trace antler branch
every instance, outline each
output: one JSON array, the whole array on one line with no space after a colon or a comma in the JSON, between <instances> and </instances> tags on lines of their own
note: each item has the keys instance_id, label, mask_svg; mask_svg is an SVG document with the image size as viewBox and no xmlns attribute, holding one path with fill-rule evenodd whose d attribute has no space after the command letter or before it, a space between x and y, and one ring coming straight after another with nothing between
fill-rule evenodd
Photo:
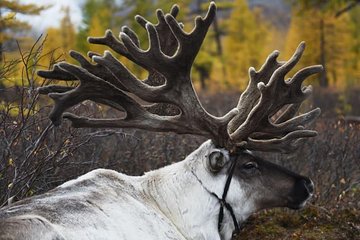
<instances>
[{"instance_id":1,"label":"antler branch","mask_svg":"<svg viewBox=\"0 0 360 240\"><path fill-rule=\"evenodd\" d=\"M135 32L126 26L122 28L119 39L115 38L111 31L106 31L105 36L98 38L88 38L89 43L104 45L148 71L148 78L144 80L138 78L109 51L105 51L103 56L96 53L87 53L92 61L72 50L69 55L78 62L79 66L64 62L55 65L51 71L38 71L39 76L66 81L74 81L79 84L74 87L54 85L46 86L39 89L40 93L49 95L56 102L50 116L54 124L59 125L63 117L69 119L75 127L89 127L136 128L163 132L172 131L177 133L201 135L212 139L215 144L232 149L243 146L249 149L265 151L292 151L306 138L315 136L317 132L305 129L305 125L309 124L320 114L320 110L316 109L298 116L295 116L301 104L311 93L311 86L302 87L302 82L309 76L322 71L322 66L311 66L298 71L290 80L284 80L285 76L298 62L306 46L302 42L288 62L277 62L279 52L275 51L269 56L258 73L253 67L249 69L250 83L240 98L237 107L222 117L216 117L208 113L202 106L194 90L190 76L191 68L215 15L216 9L215 3L212 2L205 17L197 17L192 31L188 33L183 30L183 25L175 19L180 9L175 5L169 14L164 14L161 9L157 11L158 24L153 24L139 15L134 18L147 31L150 47L146 50L141 49L139 39ZM69 113L64 113L67 109L84 101L89 100L107 105L124 113L122 117L109 119L98 119L82 117ZM278 116L278 111L287 108Z\"/></svg>"},{"instance_id":2,"label":"antler branch","mask_svg":"<svg viewBox=\"0 0 360 240\"><path fill-rule=\"evenodd\" d=\"M72 51L70 55L79 62L80 66L64 63L57 64L52 71L39 71L38 75L49 78L53 78L61 80L79 80L80 84L75 88L70 88L58 86L49 86L40 88L38 92L48 94L56 102L50 117L56 126L60 124L62 116L72 121L74 127L106 127L137 128L155 131L171 131L184 134L195 134L212 138L215 142L226 141L219 139L227 138L226 125L237 112L236 109L221 117L216 117L208 113L202 106L193 88L190 76L191 67L210 25L214 18L216 10L215 4L211 2L207 15L203 18L196 18L194 29L189 33L185 32L175 18L178 12L178 7L174 5L170 14L164 15L161 10L157 10L158 24L154 25L140 16L135 17L137 21L146 28L149 40L149 48L145 50L141 49L137 35L130 29L125 26L120 34L120 42L108 30L103 38L89 38L90 43L107 45L113 50L146 69L149 73L148 81L142 81L134 75L107 50L103 57L93 53L88 54L92 57L93 64L80 54ZM90 100L108 105L118 110L126 111L126 117L114 119L92 119L78 116L68 113L62 114L65 110L85 100ZM173 116L166 115L169 111L169 104L174 108L178 109ZM136 99L147 102L141 105ZM159 85L147 83L163 82ZM148 107L147 103L156 104ZM168 104L162 108L162 104Z\"/></svg>"},{"instance_id":3,"label":"antler branch","mask_svg":"<svg viewBox=\"0 0 360 240\"><path fill-rule=\"evenodd\" d=\"M279 53L276 51L271 54L258 73L254 68L250 68L249 72L250 78L250 82L247 88L240 98L238 108L240 113L230 121L228 128L228 132L232 141L236 142L238 146L244 146L249 149L265 151L279 151L283 152L292 151L295 147L299 146L299 139L316 136L316 131L304 130L304 126L314 120L320 113L320 109L315 109L307 113L294 117L301 103L311 94L312 90L311 86L302 87L302 82L311 75L321 72L323 69L321 65L312 66L302 69L295 74L291 79L284 80L285 76L297 63L300 59L305 48L305 44L301 43L289 61L285 62L276 62ZM270 118L286 105L290 105L281 116L273 121Z\"/></svg>"}]
</instances>

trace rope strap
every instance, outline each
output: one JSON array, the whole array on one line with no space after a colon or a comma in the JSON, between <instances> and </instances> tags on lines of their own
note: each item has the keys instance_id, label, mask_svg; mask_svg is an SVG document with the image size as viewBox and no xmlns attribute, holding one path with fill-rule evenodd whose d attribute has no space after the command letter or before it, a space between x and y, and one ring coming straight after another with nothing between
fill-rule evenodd
<instances>
[{"instance_id":1,"label":"rope strap","mask_svg":"<svg viewBox=\"0 0 360 240\"><path fill-rule=\"evenodd\" d=\"M240 229L235 215L233 209L230 204L226 202L226 198L230 185L233 175L236 164L236 159L232 159L232 161L228 176L225 185L224 190L222 196L222 198L220 198L213 192L210 193L217 198L220 204L219 214L218 225L218 231L220 232L224 216L224 207L228 210L232 218L235 229L234 234L235 234L239 233Z\"/></svg>"},{"instance_id":2,"label":"rope strap","mask_svg":"<svg viewBox=\"0 0 360 240\"><path fill-rule=\"evenodd\" d=\"M224 208L229 212L232 218L235 229L233 233L233 237L237 235L240 231L240 226L239 226L235 215L233 209L230 204L226 202L226 198L230 185L233 175L234 171L237 161L237 157L233 156L235 157L231 157L231 164L224 188L224 190L221 198L218 197L216 193L209 191L203 184L193 171L191 171L191 172L200 183L204 189L208 192L218 200L220 204L219 214L218 223L218 229L219 233L220 233L224 216Z\"/></svg>"}]
</instances>

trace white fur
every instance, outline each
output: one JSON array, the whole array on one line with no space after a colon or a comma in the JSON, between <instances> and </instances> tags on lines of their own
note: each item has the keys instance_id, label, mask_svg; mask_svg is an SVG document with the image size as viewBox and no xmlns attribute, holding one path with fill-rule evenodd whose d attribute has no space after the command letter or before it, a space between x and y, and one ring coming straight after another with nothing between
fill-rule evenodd
<instances>
[{"instance_id":1,"label":"white fur","mask_svg":"<svg viewBox=\"0 0 360 240\"><path fill-rule=\"evenodd\" d=\"M47 219L51 224L54 230L61 234L65 239L117 239L129 239L133 240L144 239L167 239L226 240L231 239L231 235L234 229L233 223L229 213L225 211L223 227L220 234L217 230L219 206L218 200L207 191L212 191L221 197L226 179L226 174L215 175L208 171L205 165L207 156L215 149L211 141L206 141L183 161L174 164L148 173L140 177L131 177L114 171L101 169L95 170L76 179L65 183L46 196L35 199L35 206L53 206L54 211L58 211L59 218L55 220ZM239 182L233 179L228 193L227 200L233 207L238 220L245 220L254 210L252 203L247 200ZM2 210L16 215L17 211L24 210L28 205L18 205ZM73 204L86 202L91 211L81 205L74 210L70 210ZM46 214L29 208L28 213L36 212L38 216L46 218ZM220 150L227 154L226 150Z\"/></svg>"}]
</instances>

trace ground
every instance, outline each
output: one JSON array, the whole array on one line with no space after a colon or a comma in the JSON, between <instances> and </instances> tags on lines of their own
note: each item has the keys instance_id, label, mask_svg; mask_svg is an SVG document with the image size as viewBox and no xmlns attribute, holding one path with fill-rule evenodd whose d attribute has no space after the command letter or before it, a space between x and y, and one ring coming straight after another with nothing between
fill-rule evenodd
<instances>
[{"instance_id":1,"label":"ground","mask_svg":"<svg viewBox=\"0 0 360 240\"><path fill-rule=\"evenodd\" d=\"M311 204L299 211L278 209L262 212L249 218L249 220L245 223L241 232L235 240L255 240L259 239L264 240L323 240L360 240L360 193L359 189L351 195L346 201L339 202L340 204L332 206L322 206Z\"/></svg>"}]
</instances>

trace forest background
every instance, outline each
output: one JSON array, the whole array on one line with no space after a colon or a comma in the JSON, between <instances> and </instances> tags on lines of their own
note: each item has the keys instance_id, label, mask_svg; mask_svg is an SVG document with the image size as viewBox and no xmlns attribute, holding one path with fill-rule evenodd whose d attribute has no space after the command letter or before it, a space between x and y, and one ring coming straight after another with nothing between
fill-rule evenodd
<instances>
[{"instance_id":1,"label":"forest background","mask_svg":"<svg viewBox=\"0 0 360 240\"><path fill-rule=\"evenodd\" d=\"M360 0L271 0L217 0L218 12L217 17L206 38L194 65L192 74L195 87L202 101L210 112L220 115L235 106L238 96L248 83L248 68L252 66L258 69L273 50L280 50L280 60L288 59L301 41L306 41L307 47L304 56L292 73L308 65L321 64L326 68L324 72L306 81L315 87L313 96L303 108L314 106L322 108L322 116L314 126L319 132L319 137L308 142L298 151L288 156L274 154L269 156L272 160L297 171L310 175L316 183L317 193L309 207L300 212L280 210L263 212L250 219L244 228L240 239L356 239L360 234L359 206L360 156ZM52 126L47 117L52 104L46 97L39 97L36 88L54 81L36 76L36 70L51 68L53 64L64 60L75 63L68 53L72 48L86 55L88 51L102 53L107 49L99 45L89 45L86 40L88 36L103 36L107 28L117 35L123 26L128 26L138 33L142 47L146 50L148 42L145 30L132 19L137 13L155 22L155 9L160 8L167 12L175 2L181 7L180 17L185 26L185 30L191 30L195 15L205 15L209 1L199 0L166 1L162 0L81 0L82 22L79 27L75 26L71 17L72 9L65 6L59 13L62 17L59 27L51 27L40 33L34 30L31 20L26 22L19 20L18 15L41 15L43 11L52 7L29 4L14 0L2 0L0 4L0 206L46 191L67 180L98 167L110 168L130 174L138 174L182 159L199 145L204 139L170 134L157 134L134 130L108 130L72 129L66 121L59 129ZM106 107L86 102L73 110L91 116L98 114L107 115L112 114ZM122 59L134 74L146 78L145 71L130 62ZM118 147L113 149L115 140Z\"/></svg>"}]
</instances>

